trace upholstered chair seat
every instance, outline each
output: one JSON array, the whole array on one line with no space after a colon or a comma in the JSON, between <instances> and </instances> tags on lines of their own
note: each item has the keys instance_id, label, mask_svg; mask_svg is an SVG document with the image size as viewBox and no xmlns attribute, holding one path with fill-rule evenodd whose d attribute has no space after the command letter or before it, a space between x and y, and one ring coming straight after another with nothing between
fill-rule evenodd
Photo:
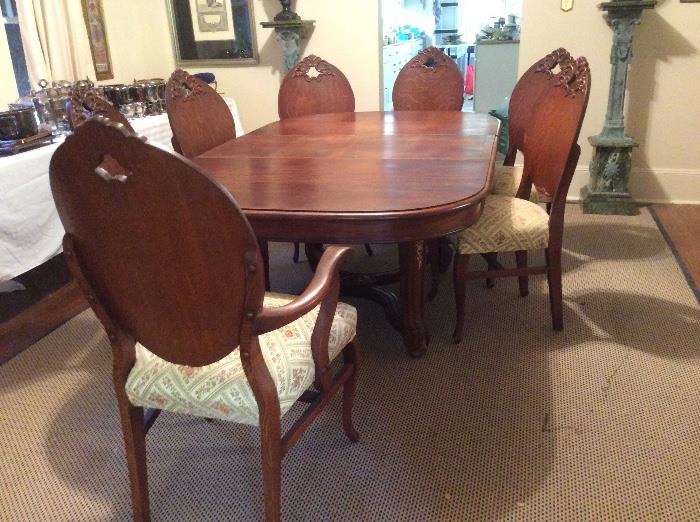
<instances>
[{"instance_id":1,"label":"upholstered chair seat","mask_svg":"<svg viewBox=\"0 0 700 522\"><path fill-rule=\"evenodd\" d=\"M486 198L484 209L477 223L457 234L457 246L459 254L472 254L496 252L512 252L522 250L533 250L547 248L549 239L549 216L544 208L539 205L523 199L500 195L491 195Z\"/></svg>"},{"instance_id":2,"label":"upholstered chair seat","mask_svg":"<svg viewBox=\"0 0 700 522\"><path fill-rule=\"evenodd\" d=\"M492 194L515 197L521 182L523 172L522 168L516 168L512 166L496 165L493 185ZM534 203L543 202L544 198L540 196L536 188L532 187L529 200Z\"/></svg>"},{"instance_id":3,"label":"upholstered chair seat","mask_svg":"<svg viewBox=\"0 0 700 522\"><path fill-rule=\"evenodd\" d=\"M136 344L136 362L129 374L126 384L126 391L129 399L133 405L259 426L258 407L252 390L245 375L238 348L215 363L199 367L184 366L168 362L154 354L141 344ZM314 381L314 363L311 351L311 337L319 312L319 306L309 313L277 330L260 335L258 339L265 362L275 383L279 398L281 415L288 411L294 403ZM355 308L340 301L337 306L328 341L329 362L334 360L355 336L357 316ZM291 302L296 296L267 292L262 306L269 308L282 306Z\"/></svg>"}]
</instances>

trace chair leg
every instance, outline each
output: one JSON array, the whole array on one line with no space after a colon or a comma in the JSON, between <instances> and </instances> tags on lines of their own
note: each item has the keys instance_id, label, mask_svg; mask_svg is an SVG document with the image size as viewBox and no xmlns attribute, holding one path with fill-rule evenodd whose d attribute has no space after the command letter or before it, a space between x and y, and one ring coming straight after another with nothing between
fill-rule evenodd
<instances>
[{"instance_id":1,"label":"chair leg","mask_svg":"<svg viewBox=\"0 0 700 522\"><path fill-rule=\"evenodd\" d=\"M552 251L548 249L545 252L547 261L548 269L547 275L548 279L550 303L553 327L554 331L561 331L563 328L563 309L561 256L561 252L557 250Z\"/></svg>"},{"instance_id":2,"label":"chair leg","mask_svg":"<svg viewBox=\"0 0 700 522\"><path fill-rule=\"evenodd\" d=\"M515 252L516 262L516 266L519 268L527 268L528 264L527 255L527 251L524 250ZM528 276L518 276L518 279L520 294L523 298L529 294L528 283Z\"/></svg>"},{"instance_id":3,"label":"chair leg","mask_svg":"<svg viewBox=\"0 0 700 522\"><path fill-rule=\"evenodd\" d=\"M431 288L427 296L428 300L431 301L436 297L439 287L440 273L440 239L433 239L426 242L428 250L428 256L431 273Z\"/></svg>"},{"instance_id":4,"label":"chair leg","mask_svg":"<svg viewBox=\"0 0 700 522\"><path fill-rule=\"evenodd\" d=\"M353 426L352 417L352 411L354 400L359 359L361 351L356 337L349 345L344 348L343 354L345 363L353 365L353 373L345 383L343 387L342 407L343 427L345 434L351 442L357 442L360 436Z\"/></svg>"},{"instance_id":5,"label":"chair leg","mask_svg":"<svg viewBox=\"0 0 700 522\"><path fill-rule=\"evenodd\" d=\"M456 307L456 323L453 338L454 343L458 344L462 339L464 327L465 315L466 281L466 276L469 266L469 254L458 254L455 259L454 264L454 287Z\"/></svg>"},{"instance_id":6,"label":"chair leg","mask_svg":"<svg viewBox=\"0 0 700 522\"><path fill-rule=\"evenodd\" d=\"M497 269L498 265L497 253L481 253L482 257L487 261L488 266L488 270ZM495 285L495 280L492 278L486 278L486 288L493 288Z\"/></svg>"},{"instance_id":7,"label":"chair leg","mask_svg":"<svg viewBox=\"0 0 700 522\"><path fill-rule=\"evenodd\" d=\"M121 421L127 460L132 500L133 517L135 522L150 522L150 514L148 492L147 470L145 446L145 433L144 412L143 408L134 406L129 402L124 390L117 390L117 398L119 405Z\"/></svg>"},{"instance_id":8,"label":"chair leg","mask_svg":"<svg viewBox=\"0 0 700 522\"><path fill-rule=\"evenodd\" d=\"M266 421L261 418L261 445L262 467L264 490L265 516L266 522L280 522L281 518L281 472L282 450L280 419L269 419Z\"/></svg>"},{"instance_id":9,"label":"chair leg","mask_svg":"<svg viewBox=\"0 0 700 522\"><path fill-rule=\"evenodd\" d=\"M300 245L298 242L294 242L294 246L293 261L294 263L298 263L300 258Z\"/></svg>"},{"instance_id":10,"label":"chair leg","mask_svg":"<svg viewBox=\"0 0 700 522\"><path fill-rule=\"evenodd\" d=\"M365 246L365 249L368 256L373 256L373 250L370 244L367 243L363 246Z\"/></svg>"}]
</instances>

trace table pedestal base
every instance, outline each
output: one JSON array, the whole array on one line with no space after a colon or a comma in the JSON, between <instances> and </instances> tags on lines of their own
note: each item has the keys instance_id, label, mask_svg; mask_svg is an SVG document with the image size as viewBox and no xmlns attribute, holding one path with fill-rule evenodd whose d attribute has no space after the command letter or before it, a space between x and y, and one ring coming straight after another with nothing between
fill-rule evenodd
<instances>
[{"instance_id":1,"label":"table pedestal base","mask_svg":"<svg viewBox=\"0 0 700 522\"><path fill-rule=\"evenodd\" d=\"M424 273L426 256L424 241L399 243L399 272L361 273L341 272L341 296L370 299L384 308L389 324L402 334L407 351L412 357L420 357L424 354L428 341L428 337L424 322ZM323 252L322 244L305 244L305 253L314 271ZM396 283L400 281L400 292L399 296L384 286Z\"/></svg>"}]
</instances>

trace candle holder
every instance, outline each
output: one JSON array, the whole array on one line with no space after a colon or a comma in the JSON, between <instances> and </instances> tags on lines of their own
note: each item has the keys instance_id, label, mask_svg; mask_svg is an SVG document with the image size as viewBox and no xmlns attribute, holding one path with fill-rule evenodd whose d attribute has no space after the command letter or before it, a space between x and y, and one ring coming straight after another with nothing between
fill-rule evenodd
<instances>
[{"instance_id":1,"label":"candle holder","mask_svg":"<svg viewBox=\"0 0 700 522\"><path fill-rule=\"evenodd\" d=\"M613 42L610 61L612 67L607 110L603 129L599 135L589 137L589 143L595 147L594 156L589 166L590 178L588 185L581 190L584 213L633 215L639 212L628 190L628 185L631 168L631 158L632 148L639 146L637 142L625 133L624 124L624 105L628 67L632 57L632 41L634 29L640 24L643 10L655 8L656 0L612 0L599 5L600 9L606 11L606 21L613 31Z\"/></svg>"}]
</instances>

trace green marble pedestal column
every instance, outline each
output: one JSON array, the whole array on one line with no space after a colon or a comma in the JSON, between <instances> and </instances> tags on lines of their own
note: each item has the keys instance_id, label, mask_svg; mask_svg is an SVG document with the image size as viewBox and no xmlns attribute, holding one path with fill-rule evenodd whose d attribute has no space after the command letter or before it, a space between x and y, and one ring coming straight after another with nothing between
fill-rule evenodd
<instances>
[{"instance_id":1,"label":"green marble pedestal column","mask_svg":"<svg viewBox=\"0 0 700 522\"><path fill-rule=\"evenodd\" d=\"M632 38L635 27L640 24L643 10L654 8L657 0L614 0L603 3L598 7L607 12L606 21L613 30L614 34L610 61L612 66L607 112L603 129L600 134L590 137L589 141L595 148L594 156L589 166L590 180L587 186L582 189L583 208L585 213L633 215L639 212L629 192L628 185L630 174L632 149L638 145L634 139L626 135L624 128L624 106L628 66L632 58Z\"/></svg>"}]
</instances>

